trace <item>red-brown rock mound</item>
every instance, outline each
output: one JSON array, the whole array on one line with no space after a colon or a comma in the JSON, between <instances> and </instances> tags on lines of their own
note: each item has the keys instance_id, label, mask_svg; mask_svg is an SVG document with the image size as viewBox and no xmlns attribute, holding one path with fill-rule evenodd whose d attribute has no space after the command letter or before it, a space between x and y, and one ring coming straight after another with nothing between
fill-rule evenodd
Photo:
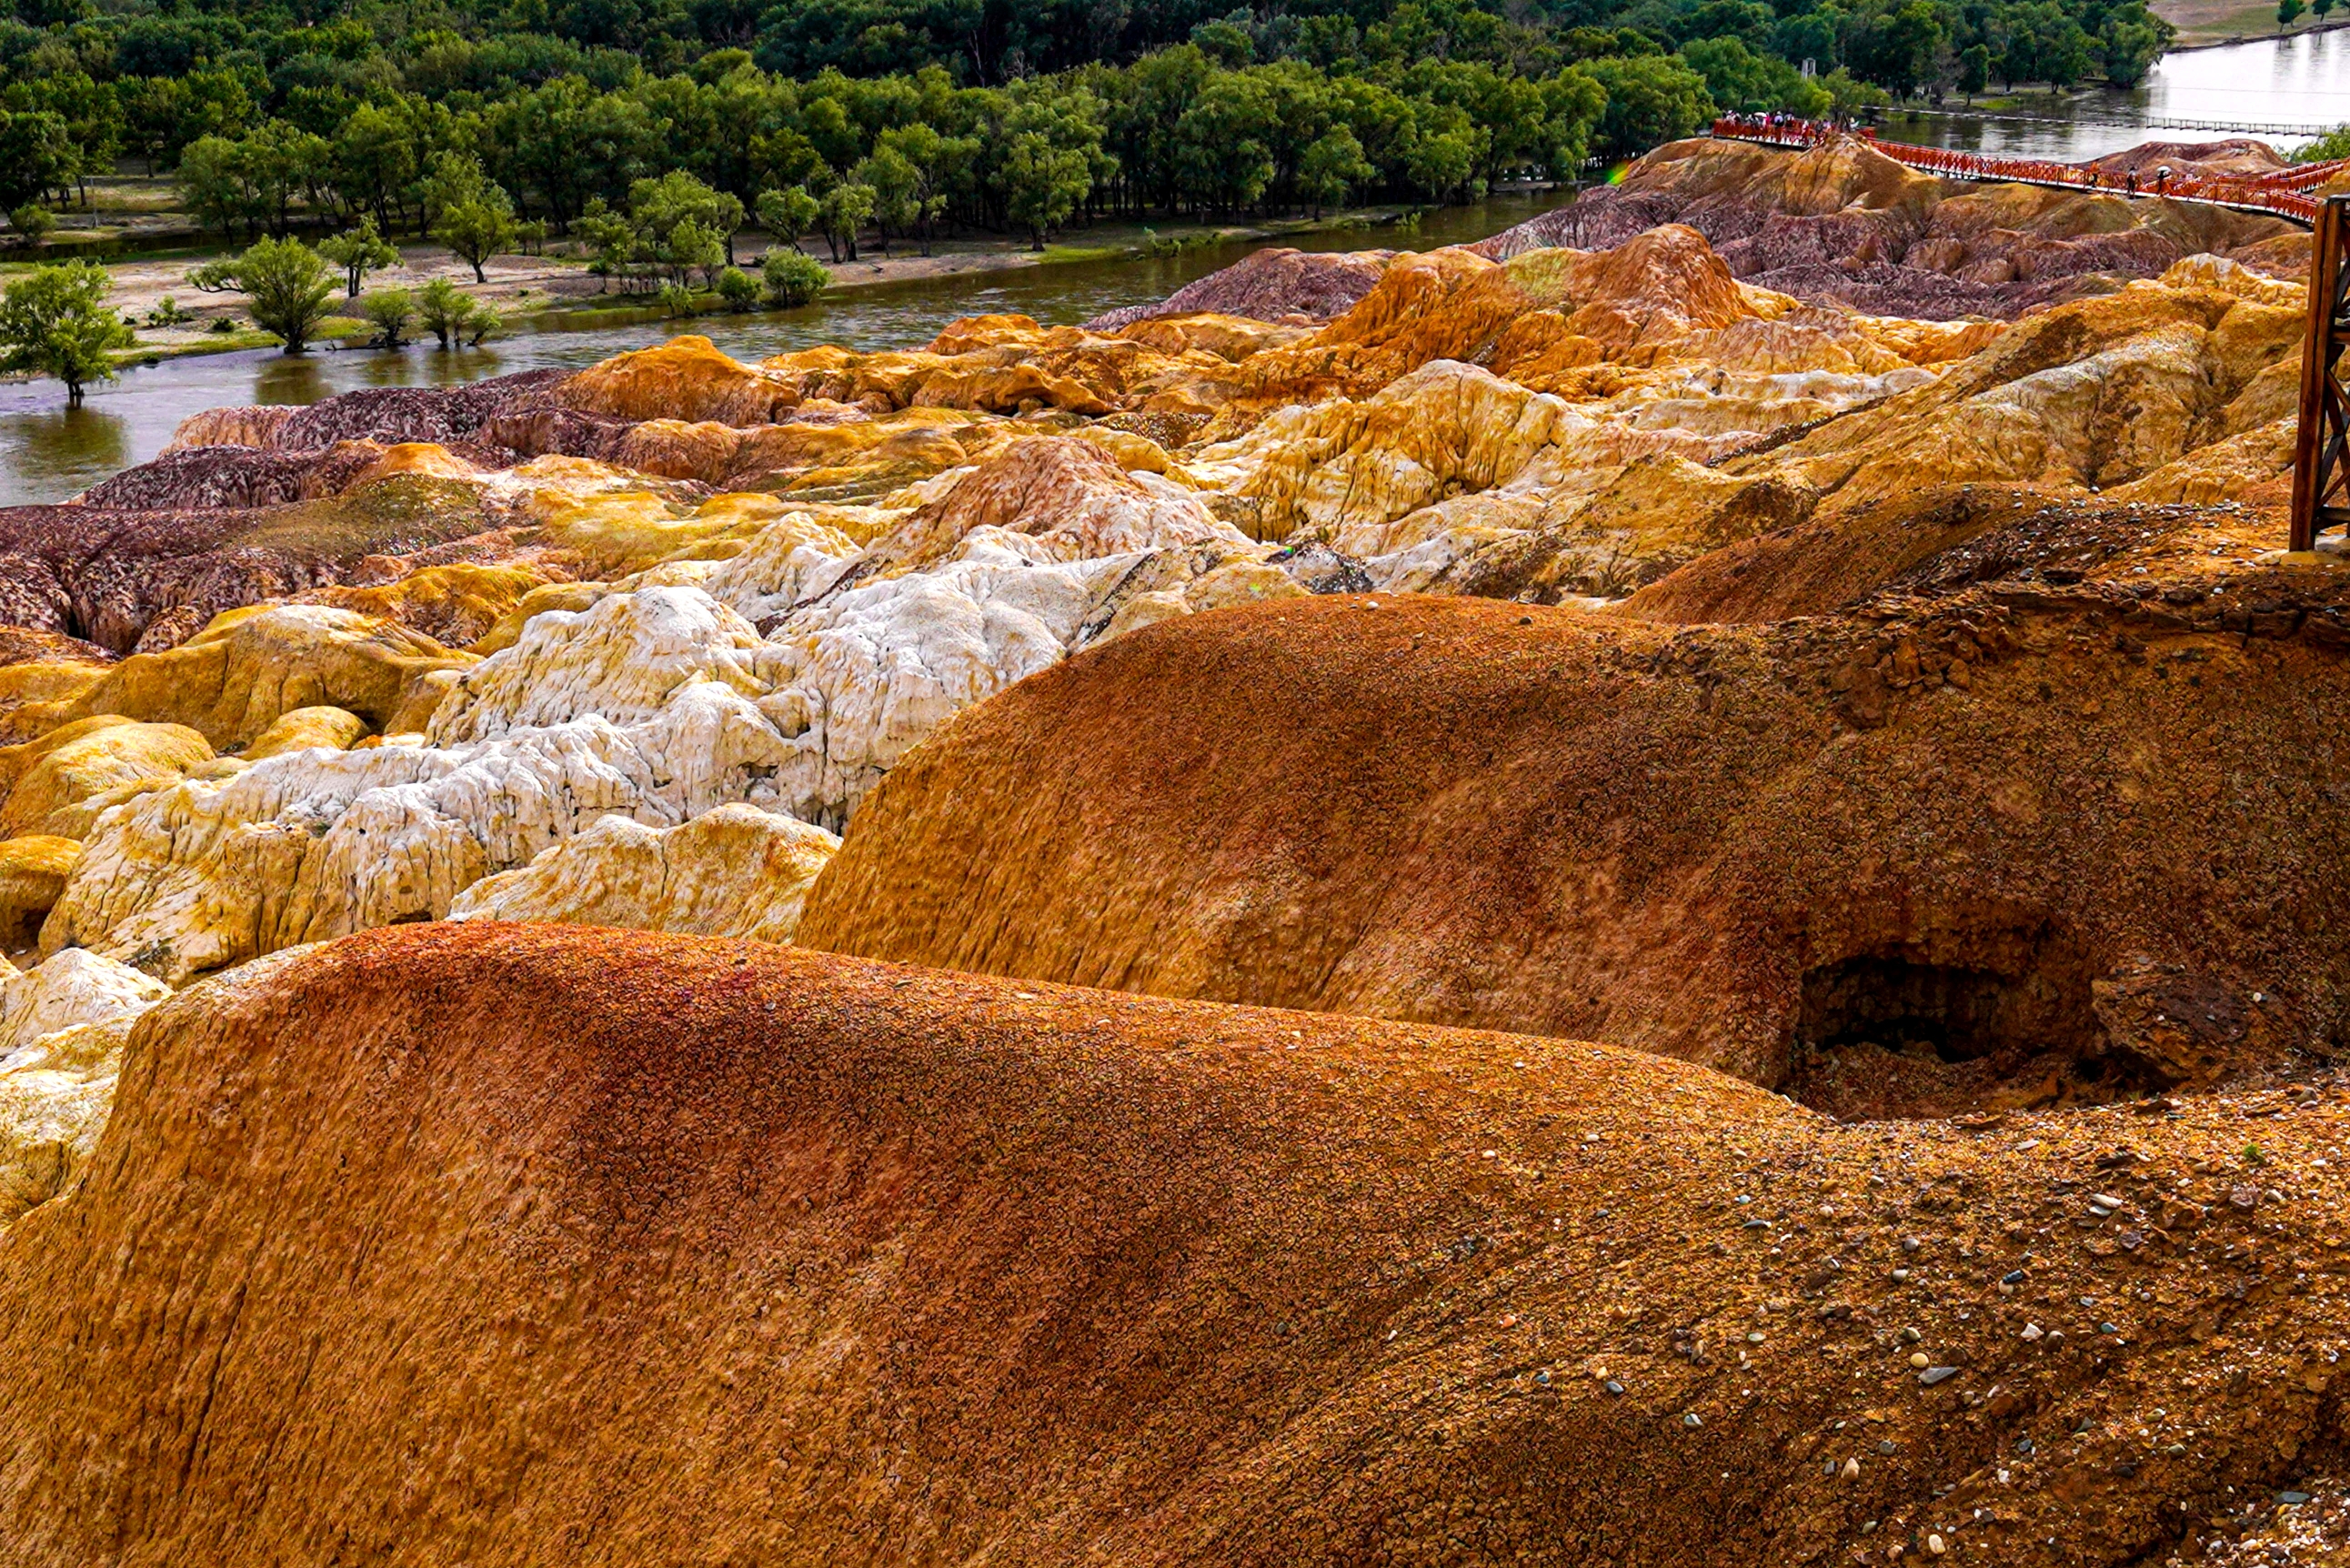
<instances>
[{"instance_id":1,"label":"red-brown rock mound","mask_svg":"<svg viewBox=\"0 0 2350 1568\"><path fill-rule=\"evenodd\" d=\"M2161 601L2036 589L1879 605L1852 620L1680 630L1474 599L1326 597L1210 615L1133 635L1035 677L964 716L910 756L869 799L812 896L798 940L815 947L1036 980L1608 1040L1709 1063L1852 1116L2096 1099L2283 1065L2337 1034L2350 1003L2350 916L2334 845L2349 826L2324 760L2350 703L2341 682L2345 621L2330 609L2175 611Z\"/></svg>"},{"instance_id":2,"label":"red-brown rock mound","mask_svg":"<svg viewBox=\"0 0 2350 1568\"><path fill-rule=\"evenodd\" d=\"M2134 171L2149 177L2167 165L2175 175L2229 178L2256 177L2274 173L2290 167L2289 161L2265 142L2247 138L2233 138L2198 142L2152 141L2089 161L2087 166L2120 174Z\"/></svg>"},{"instance_id":3,"label":"red-brown rock mound","mask_svg":"<svg viewBox=\"0 0 2350 1568\"><path fill-rule=\"evenodd\" d=\"M2339 1459L2343 1432L2329 1345L2343 1319L2342 1177L2316 1156L2340 1124L2339 1091L2190 1106L2176 1116L2050 1115L1981 1126L1843 1128L1704 1069L1604 1047L1012 985L732 942L471 924L370 932L161 1004L136 1026L112 1122L81 1185L0 1236L0 1562L22 1566L359 1561L503 1565L726 1562L1709 1564L1952 1559L2115 1565L2201 1551L2217 1521Z\"/></svg>"},{"instance_id":4,"label":"red-brown rock mound","mask_svg":"<svg viewBox=\"0 0 2350 1568\"><path fill-rule=\"evenodd\" d=\"M166 634L146 647L172 647L221 611L344 581L376 558L426 553L494 528L472 493L420 477L378 486L360 503L320 501L271 507L186 505L149 511L88 504L0 509L0 622L19 629L80 639L118 654L132 651L158 627ZM225 448L180 452L106 483L144 497L144 475ZM314 458L244 450L239 458L290 467L296 488ZM499 534L500 553L512 552L512 537Z\"/></svg>"},{"instance_id":5,"label":"red-brown rock mound","mask_svg":"<svg viewBox=\"0 0 2350 1568\"><path fill-rule=\"evenodd\" d=\"M1684 223L1701 233L1742 281L1874 314L1927 318L2018 317L2033 307L2110 290L2199 252L2234 256L2257 266L2292 265L2294 228L2284 222L2189 203L2032 187L1941 181L1902 165L1858 138L1843 138L1798 151L1706 138L1667 144L1633 163L1620 183L1585 192L1567 204L1479 243L1478 253L1502 260L1544 246L1607 249L1662 223ZM2159 144L2099 161L2113 172L2167 162L2180 171L2247 172L2282 165L2262 143Z\"/></svg>"},{"instance_id":6,"label":"red-brown rock mound","mask_svg":"<svg viewBox=\"0 0 2350 1568\"><path fill-rule=\"evenodd\" d=\"M1112 331L1147 319L1206 312L1275 322L1295 317L1322 322L1342 315L1373 287L1394 253L1387 250L1312 253L1282 247L1268 247L1185 286L1158 304L1119 307L1086 323L1089 330Z\"/></svg>"},{"instance_id":7,"label":"red-brown rock mound","mask_svg":"<svg viewBox=\"0 0 2350 1568\"><path fill-rule=\"evenodd\" d=\"M484 448L499 445L492 428L497 420L546 405L568 378L560 370L536 370L450 388L379 388L346 392L296 410L228 408L207 410L185 422L175 437L175 448L215 444L251 445L283 452L322 452L342 441L371 441L386 445L414 441Z\"/></svg>"}]
</instances>

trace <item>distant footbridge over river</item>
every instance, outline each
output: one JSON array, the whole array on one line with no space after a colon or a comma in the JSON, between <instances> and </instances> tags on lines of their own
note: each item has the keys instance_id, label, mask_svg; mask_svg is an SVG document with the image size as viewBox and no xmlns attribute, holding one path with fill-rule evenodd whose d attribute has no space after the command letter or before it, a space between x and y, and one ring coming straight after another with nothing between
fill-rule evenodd
<instances>
[{"instance_id":1,"label":"distant footbridge over river","mask_svg":"<svg viewBox=\"0 0 2350 1568\"><path fill-rule=\"evenodd\" d=\"M2320 202L2308 192L2350 171L2350 159L2299 165L2267 175L2224 178L2171 173L2138 179L2084 163L1997 156L1884 140L1866 130L1848 130L1826 123L1767 117L1732 117L1717 119L1711 131L1715 137L1790 148L1808 148L1844 136L1853 136L1888 158L1942 178L2029 184L2139 198L2157 198L2203 204L2282 218L2306 227L2314 225ZM2300 132L2306 127L2277 127L2276 130ZM2248 130L2241 126L2197 128Z\"/></svg>"}]
</instances>

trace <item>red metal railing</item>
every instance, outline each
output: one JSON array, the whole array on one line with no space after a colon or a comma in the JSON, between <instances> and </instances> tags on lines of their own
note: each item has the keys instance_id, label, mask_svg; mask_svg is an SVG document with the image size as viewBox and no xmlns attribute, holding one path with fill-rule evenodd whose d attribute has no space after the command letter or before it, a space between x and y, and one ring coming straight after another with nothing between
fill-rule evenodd
<instances>
[{"instance_id":1,"label":"red metal railing","mask_svg":"<svg viewBox=\"0 0 2350 1568\"><path fill-rule=\"evenodd\" d=\"M2285 218L2307 225L2315 221L2318 202L2301 192L2350 169L2350 161L2316 164L2271 176L2231 179L2202 178L2174 173L2137 179L2057 161L1991 157L1975 153L1880 140L1869 130L1845 130L1827 124L1774 116L1731 116L1715 121L1713 136L1777 146L1804 148L1844 136L1856 136L1879 152L1907 165L1947 178L2024 183L2140 197L2156 197L2221 206Z\"/></svg>"},{"instance_id":2,"label":"red metal railing","mask_svg":"<svg viewBox=\"0 0 2350 1568\"><path fill-rule=\"evenodd\" d=\"M2308 191L2350 173L2350 160L2334 160L2293 167L2269 174L2256 177L2254 182L2265 188L2295 191Z\"/></svg>"}]
</instances>

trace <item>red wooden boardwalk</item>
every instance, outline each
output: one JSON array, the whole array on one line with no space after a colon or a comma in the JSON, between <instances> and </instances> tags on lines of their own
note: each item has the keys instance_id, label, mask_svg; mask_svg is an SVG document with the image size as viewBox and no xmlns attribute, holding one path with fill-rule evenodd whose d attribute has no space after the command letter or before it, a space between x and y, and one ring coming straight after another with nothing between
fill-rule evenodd
<instances>
[{"instance_id":1,"label":"red wooden boardwalk","mask_svg":"<svg viewBox=\"0 0 2350 1568\"><path fill-rule=\"evenodd\" d=\"M1821 123L1773 117L1727 117L1713 123L1713 136L1775 146L1804 148L1845 135L1856 136L1879 152L1907 165L1946 178L2031 184L2129 196L2166 198L2280 217L2307 226L2314 223L2318 202L2303 192L2350 171L2350 160L2303 165L2266 176L2234 179L2196 178L2175 174L2158 182L2142 177L2134 192L2125 177L2078 164L2043 160L2004 158L1881 140L1866 130L1848 131Z\"/></svg>"}]
</instances>

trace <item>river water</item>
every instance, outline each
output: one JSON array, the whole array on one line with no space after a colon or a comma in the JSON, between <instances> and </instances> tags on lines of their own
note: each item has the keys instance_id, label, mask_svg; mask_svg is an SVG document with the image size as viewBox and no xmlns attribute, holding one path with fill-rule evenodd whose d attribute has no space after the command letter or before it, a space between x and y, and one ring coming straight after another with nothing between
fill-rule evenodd
<instances>
[{"instance_id":1,"label":"river water","mask_svg":"<svg viewBox=\"0 0 2350 1568\"><path fill-rule=\"evenodd\" d=\"M161 451L182 419L208 407L250 403L307 403L353 388L461 383L525 369L577 367L691 329L744 360L825 343L866 349L919 345L959 316L1016 311L1048 324L1073 324L1116 306L1155 300L1259 247L1250 243L1194 248L1178 256L1003 270L840 289L798 311L675 322L653 313L583 313L575 330L552 323L472 350L323 351L290 358L271 350L205 356L135 369L91 389L85 408L69 411L55 381L0 387L0 505L59 501ZM2350 120L2350 31L2332 31L2176 54L2163 59L2140 90L2023 95L2020 108L1997 115L1925 114L1892 117L1883 128L1887 138L2018 155L2082 160L2156 137L2193 141L2220 132L2147 130L2162 119L2332 126ZM1326 251L1378 246L1420 249L1479 239L1547 209L1555 196L1511 196L1426 214L1414 227L1331 232L1270 242Z\"/></svg>"},{"instance_id":2,"label":"river water","mask_svg":"<svg viewBox=\"0 0 2350 1568\"><path fill-rule=\"evenodd\" d=\"M2350 122L2350 29L2336 29L2168 54L2141 88L2126 92L2102 88L2060 96L2028 90L2007 100L2013 106L1998 113L1952 111L1888 116L1879 129L1887 139L1999 155L2080 161L2126 149L2151 139L2190 142L2249 133L2284 151L2303 144L2307 134L2161 128L2164 121L2328 129Z\"/></svg>"},{"instance_id":3,"label":"river water","mask_svg":"<svg viewBox=\"0 0 2350 1568\"><path fill-rule=\"evenodd\" d=\"M58 501L160 452L182 419L203 409L232 404L304 404L359 388L456 384L544 368L575 369L689 331L703 334L744 361L827 343L864 350L920 345L958 317L992 313L1022 313L1049 325L1078 323L1114 307L1150 302L1270 243L1315 250L1422 249L1478 240L1545 211L1559 198L1547 194L1507 196L1423 214L1415 223L1295 235L1274 241L1192 247L1175 256L1003 269L837 289L800 310L676 321L654 310L572 312L573 320L515 332L475 349L317 350L294 358L271 349L194 357L128 370L117 381L92 386L82 410L67 410L59 384L47 381L0 387L0 506Z\"/></svg>"}]
</instances>

